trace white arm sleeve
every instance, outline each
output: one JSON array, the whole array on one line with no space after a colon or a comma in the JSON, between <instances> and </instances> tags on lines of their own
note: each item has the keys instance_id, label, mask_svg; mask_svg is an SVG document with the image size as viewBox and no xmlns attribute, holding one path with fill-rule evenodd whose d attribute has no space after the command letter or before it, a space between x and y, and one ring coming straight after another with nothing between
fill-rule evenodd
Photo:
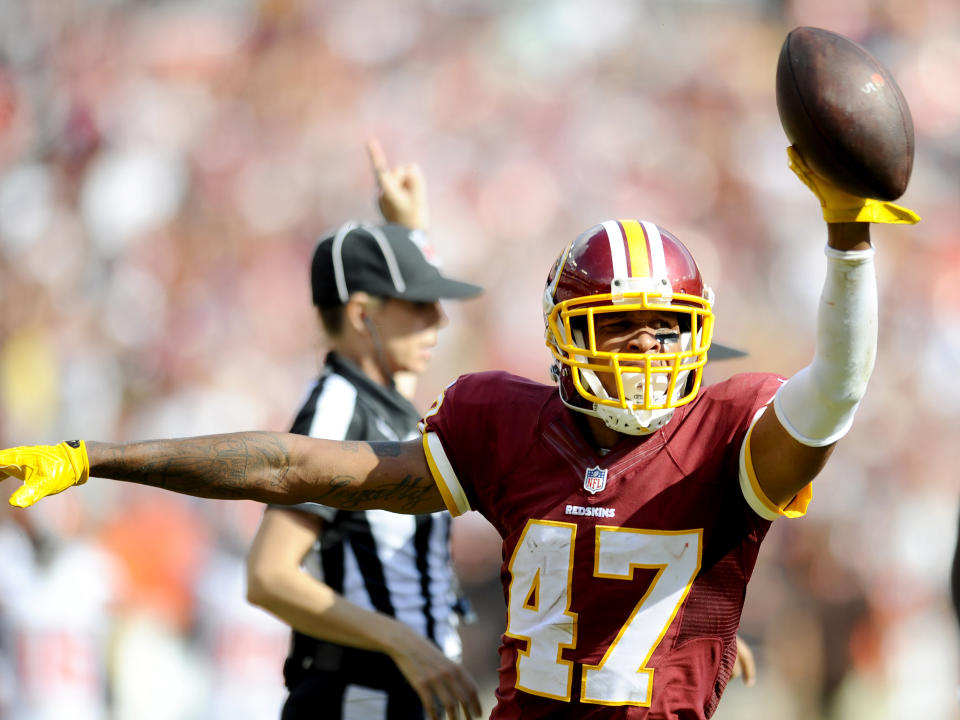
<instances>
[{"instance_id":1,"label":"white arm sleeve","mask_svg":"<svg viewBox=\"0 0 960 720\"><path fill-rule=\"evenodd\" d=\"M823 447L835 442L848 432L874 366L877 342L877 292L872 249L846 252L827 247L827 274L819 305L816 338L816 347L813 362L788 380L778 391L774 400L775 412L781 424L798 442L811 447Z\"/></svg>"}]
</instances>

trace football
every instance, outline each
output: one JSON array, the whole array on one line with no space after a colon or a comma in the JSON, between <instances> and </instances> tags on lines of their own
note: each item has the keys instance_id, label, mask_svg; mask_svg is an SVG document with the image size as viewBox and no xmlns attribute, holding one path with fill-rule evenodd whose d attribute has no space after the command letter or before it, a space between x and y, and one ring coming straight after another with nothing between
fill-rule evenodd
<instances>
[{"instance_id":1,"label":"football","mask_svg":"<svg viewBox=\"0 0 960 720\"><path fill-rule=\"evenodd\" d=\"M908 105L898 85L888 70L865 49L844 36L816 27L799 27L790 32L782 45L776 72L776 102L782 126L790 142L800 153L811 169L850 194L883 200L895 200L905 192L912 170L914 151L914 129Z\"/></svg>"}]
</instances>

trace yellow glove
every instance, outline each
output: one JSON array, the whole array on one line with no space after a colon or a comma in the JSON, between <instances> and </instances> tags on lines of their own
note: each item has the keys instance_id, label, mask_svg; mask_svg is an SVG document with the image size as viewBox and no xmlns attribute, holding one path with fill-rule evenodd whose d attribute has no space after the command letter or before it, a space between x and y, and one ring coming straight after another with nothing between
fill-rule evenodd
<instances>
[{"instance_id":1,"label":"yellow glove","mask_svg":"<svg viewBox=\"0 0 960 720\"><path fill-rule=\"evenodd\" d=\"M0 451L0 480L9 477L15 477L23 481L23 485L14 492L9 500L10 505L23 508L31 506L43 497L59 493L74 485L84 484L89 476L89 462L84 441L66 441L54 446L23 446Z\"/></svg>"},{"instance_id":2,"label":"yellow glove","mask_svg":"<svg viewBox=\"0 0 960 720\"><path fill-rule=\"evenodd\" d=\"M847 193L815 173L807 166L799 152L791 146L787 148L790 168L813 192L820 201L823 211L823 216L827 223L852 222L860 222L894 224L915 224L921 219L916 213L904 207L885 201L858 197Z\"/></svg>"}]
</instances>

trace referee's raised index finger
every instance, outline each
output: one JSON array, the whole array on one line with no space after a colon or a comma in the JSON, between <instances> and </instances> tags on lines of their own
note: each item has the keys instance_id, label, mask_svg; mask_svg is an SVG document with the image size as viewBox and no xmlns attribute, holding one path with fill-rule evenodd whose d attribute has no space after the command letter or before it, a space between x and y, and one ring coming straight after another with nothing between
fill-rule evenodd
<instances>
[{"instance_id":1,"label":"referee's raised index finger","mask_svg":"<svg viewBox=\"0 0 960 720\"><path fill-rule=\"evenodd\" d=\"M385 154L379 142L375 137L367 141L367 149L373 170L378 182L382 184L382 180L388 170Z\"/></svg>"}]
</instances>

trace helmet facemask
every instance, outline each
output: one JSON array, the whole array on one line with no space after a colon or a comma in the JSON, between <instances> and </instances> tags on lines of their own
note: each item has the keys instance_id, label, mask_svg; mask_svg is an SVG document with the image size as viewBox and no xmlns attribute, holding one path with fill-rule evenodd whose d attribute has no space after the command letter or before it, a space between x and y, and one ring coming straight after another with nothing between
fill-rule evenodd
<instances>
[{"instance_id":1,"label":"helmet facemask","mask_svg":"<svg viewBox=\"0 0 960 720\"><path fill-rule=\"evenodd\" d=\"M629 434L646 434L655 431L669 420L675 408L692 401L699 389L713 330L713 317L708 299L649 292L636 291L583 297L557 303L547 319L547 334L553 338L549 345L557 361L569 367L573 384L579 394L593 405L593 413L613 429ZM595 318L609 313L628 314L642 311L666 311L678 317L680 332L679 351L642 353L605 351L598 348ZM615 387L615 392L608 391L601 379L606 376L606 385Z\"/></svg>"}]
</instances>

